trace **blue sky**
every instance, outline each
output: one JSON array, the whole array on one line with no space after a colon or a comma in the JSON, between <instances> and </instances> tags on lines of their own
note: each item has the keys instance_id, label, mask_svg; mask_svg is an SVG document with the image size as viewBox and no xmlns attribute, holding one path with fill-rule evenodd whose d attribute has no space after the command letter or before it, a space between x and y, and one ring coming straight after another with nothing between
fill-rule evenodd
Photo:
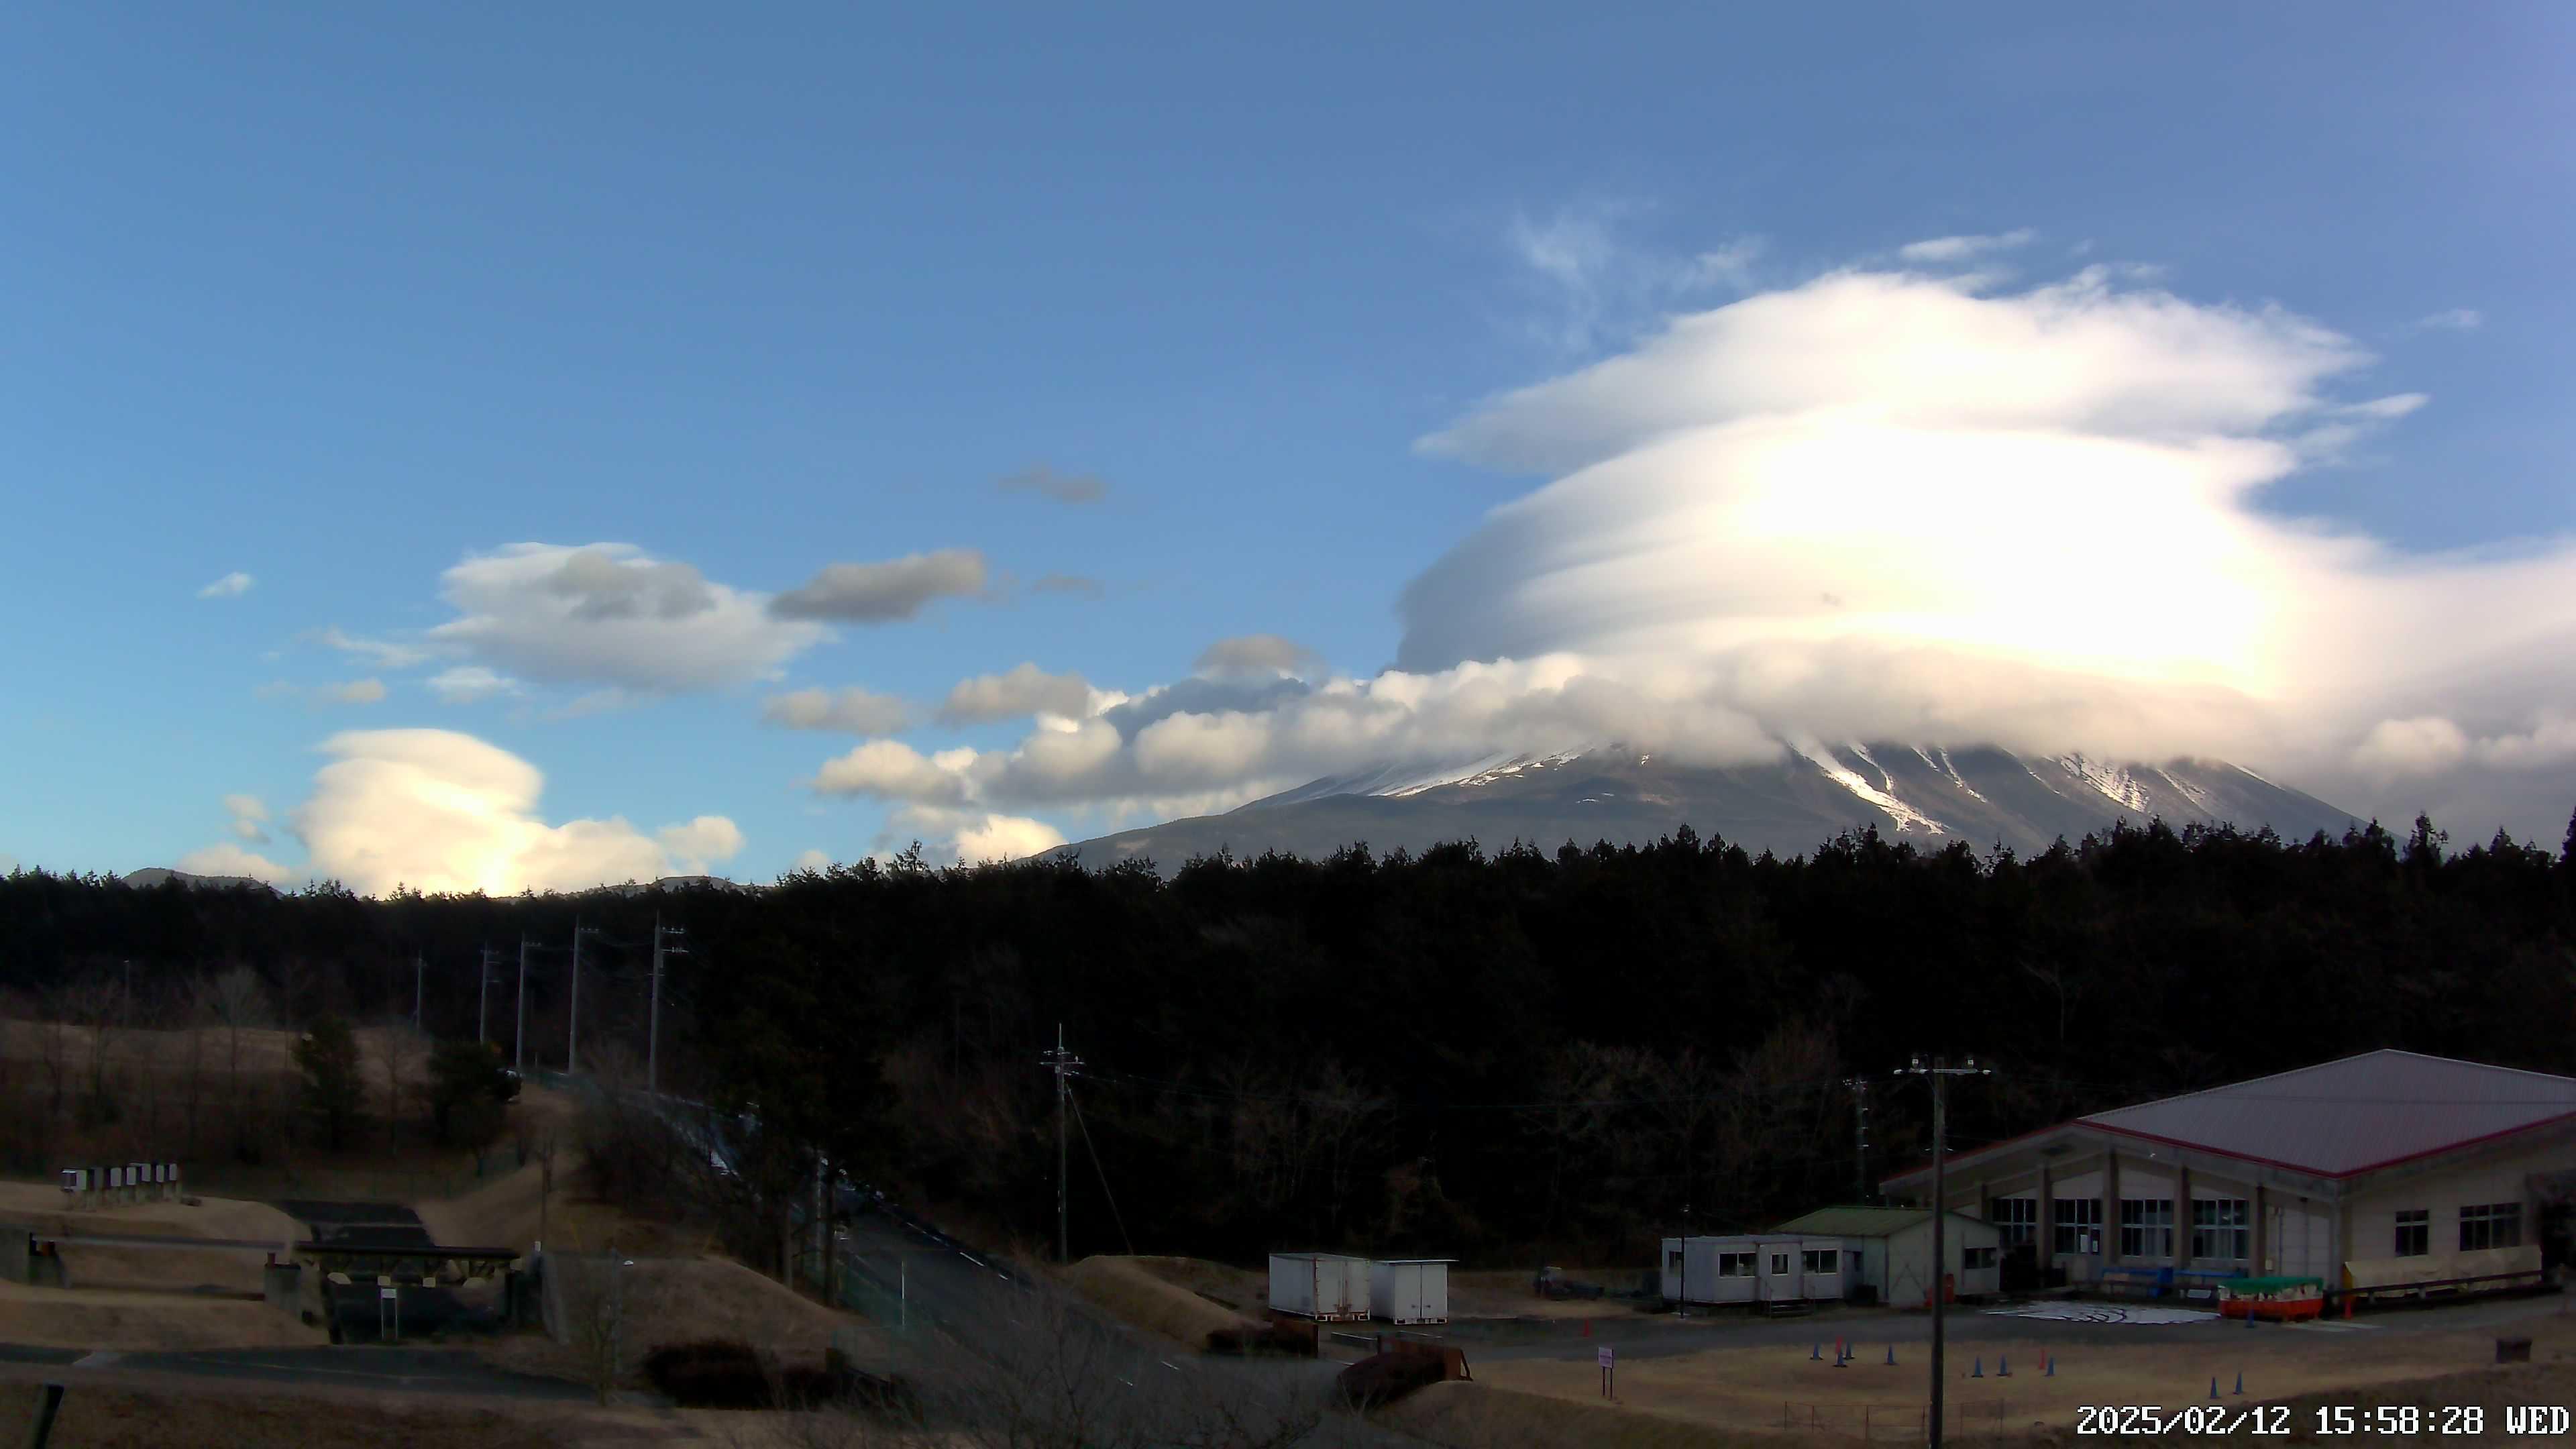
<instances>
[{"instance_id":1,"label":"blue sky","mask_svg":"<svg viewBox=\"0 0 2576 1449\"><path fill-rule=\"evenodd\" d=\"M2279 439L2333 408L2414 395L2260 485L2261 514L2320 516L2408 553L2507 544L2525 573L2470 614L2546 591L2576 517L2576 313L2564 266L2576 249L2576 17L2561 7L2181 6L2115 15L2048 5L1805 7L1793 16L1415 5L1212 16L1207 7L970 8L888 17L831 6L440 6L436 13L98 5L13 6L0 20L16 79L0 98L0 273L10 324L0 348L0 583L11 609L0 857L61 868L130 870L231 841L285 873L389 858L331 821L315 772L336 758L377 772L342 785L348 808L395 820L448 772L479 782L458 870L528 877L509 832L621 817L641 830L718 815L739 829L713 868L748 879L994 815L1078 838L1117 819L1223 804L1312 760L1292 750L1160 776L1150 749L1119 782L1004 789L998 758L1191 674L1218 639L1276 634L1314 652L1293 673L1371 677L1405 652L1404 590L1552 472L1529 456L1420 447L1501 395L1637 352L1671 315L1790 294L1839 269L1902 274L1909 242L2029 236L1949 257L1944 287L1995 301L2113 262L2108 287L2251 317L2277 305L2369 358L2308 373L2314 397L2221 429ZM888 623L833 618L762 677L651 685L648 669L459 632L447 571L519 544L624 544L754 600L799 588L827 566L973 549L985 582ZM2275 693L2281 711L2332 694L2340 736L2278 743L2347 793L2494 811L2530 792L2477 782L2481 760L2561 781L2565 659L2516 635L2463 684L2419 656L2367 707L2342 677ZM1029 662L1103 692L1055 727L1020 716L902 731L916 755L966 746L987 759L912 789L872 766L837 794L807 784L861 737L763 724L763 701L794 689L859 687L933 708L958 681ZM469 667L513 679L518 692L454 704L427 681ZM1105 485L1096 502L996 486L1037 467ZM319 751L334 735L394 729L445 737ZM328 628L396 647L370 655L319 642ZM543 775L529 794L471 741ZM236 826L225 796L255 796L268 816ZM372 679L373 703L326 695Z\"/></svg>"}]
</instances>

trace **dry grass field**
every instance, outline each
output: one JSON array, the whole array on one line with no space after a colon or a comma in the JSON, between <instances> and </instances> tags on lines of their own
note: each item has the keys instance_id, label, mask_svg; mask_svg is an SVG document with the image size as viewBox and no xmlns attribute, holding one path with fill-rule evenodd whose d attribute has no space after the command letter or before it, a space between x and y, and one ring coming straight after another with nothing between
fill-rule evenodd
<instances>
[{"instance_id":1,"label":"dry grass field","mask_svg":"<svg viewBox=\"0 0 2576 1449\"><path fill-rule=\"evenodd\" d=\"M2104 1404L2153 1405L2176 1410L2208 1401L2212 1378L2229 1406L2319 1394L2343 1395L2343 1402L2393 1402L2399 1384L2492 1367L2495 1331L2428 1332L2251 1330L2242 1339L2161 1342L2143 1327L2135 1344L2046 1345L2042 1341L1982 1342L1953 1356L1947 1398L1961 1433L2074 1427L2079 1407ZM1804 1347L1723 1348L1668 1358L1638 1358L1617 1367L1615 1408L1629 1414L1733 1433L1781 1433L1816 1438L1910 1437L1916 1433L1925 1394L1923 1347L1899 1346L1897 1368L1884 1367L1884 1346L1862 1341L1859 1360L1844 1370L1809 1360ZM1518 1360L1476 1364L1476 1380L1487 1389L1601 1409L1599 1370L1590 1361ZM2537 1368L2576 1361L2576 1318L2549 1316L2529 1321ZM2053 1351L2057 1373L2043 1375L2044 1358ZM1998 1377L1999 1360L2010 1360L2011 1377ZM1981 1359L1985 1377L1967 1377ZM2240 1372L2245 1395L2233 1393Z\"/></svg>"}]
</instances>

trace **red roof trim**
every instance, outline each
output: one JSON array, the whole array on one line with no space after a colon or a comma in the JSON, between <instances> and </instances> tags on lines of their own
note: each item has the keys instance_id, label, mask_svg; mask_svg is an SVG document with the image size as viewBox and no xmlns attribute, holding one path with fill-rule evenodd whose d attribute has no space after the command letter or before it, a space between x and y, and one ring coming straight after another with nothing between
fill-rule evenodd
<instances>
[{"instance_id":1,"label":"red roof trim","mask_svg":"<svg viewBox=\"0 0 2576 1449\"><path fill-rule=\"evenodd\" d=\"M1949 1159L1952 1166L1967 1165L2030 1139L2072 1128L2087 1128L2261 1166L2332 1180L2347 1180L2411 1162L2461 1151L2522 1134L2576 1122L2576 1110L2560 1115L2350 1169L2334 1171L2231 1151L2220 1147L2080 1118L2010 1138ZM1882 1179L1883 1186L1929 1176L1928 1165Z\"/></svg>"},{"instance_id":2,"label":"red roof trim","mask_svg":"<svg viewBox=\"0 0 2576 1449\"><path fill-rule=\"evenodd\" d=\"M2576 1110L2567 1113L2419 1152L2409 1154L2331 1175L2341 1178L2349 1178L2381 1170L2425 1158L2478 1146L2516 1135L2576 1121Z\"/></svg>"}]
</instances>

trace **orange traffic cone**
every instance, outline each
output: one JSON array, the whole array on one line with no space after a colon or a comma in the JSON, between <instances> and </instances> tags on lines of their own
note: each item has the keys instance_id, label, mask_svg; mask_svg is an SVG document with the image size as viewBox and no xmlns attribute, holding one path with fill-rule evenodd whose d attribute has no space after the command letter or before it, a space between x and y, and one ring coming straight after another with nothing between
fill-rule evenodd
<instances>
[{"instance_id":1,"label":"orange traffic cone","mask_svg":"<svg viewBox=\"0 0 2576 1449\"><path fill-rule=\"evenodd\" d=\"M1587 1319L1582 1322L1581 1332L1580 1336L1591 1337L1592 1329L1592 1321Z\"/></svg>"}]
</instances>

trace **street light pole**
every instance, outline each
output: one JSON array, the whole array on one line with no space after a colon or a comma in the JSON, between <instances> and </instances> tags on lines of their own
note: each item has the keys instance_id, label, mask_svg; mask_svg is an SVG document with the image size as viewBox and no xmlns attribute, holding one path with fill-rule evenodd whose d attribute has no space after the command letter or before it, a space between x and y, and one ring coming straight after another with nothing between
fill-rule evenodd
<instances>
[{"instance_id":1,"label":"street light pole","mask_svg":"<svg viewBox=\"0 0 2576 1449\"><path fill-rule=\"evenodd\" d=\"M1932 1280L1928 1296L1931 1318L1929 1446L1939 1449L1943 1441L1945 1370L1945 1303L1947 1286L1945 1144L1946 1114L1944 1086L1947 1076L1991 1076L1991 1069L1978 1066L1973 1056L1964 1059L1962 1066L1952 1067L1937 1055L1927 1068L1919 1054L1897 1074L1929 1077L1933 1101Z\"/></svg>"},{"instance_id":2,"label":"street light pole","mask_svg":"<svg viewBox=\"0 0 2576 1449\"><path fill-rule=\"evenodd\" d=\"M416 1034L422 1030L423 1022L423 1006L425 986L425 958L422 953L416 952L415 1030Z\"/></svg>"},{"instance_id":3,"label":"street light pole","mask_svg":"<svg viewBox=\"0 0 2576 1449\"><path fill-rule=\"evenodd\" d=\"M487 944L479 948L478 1005L478 1044L488 1044L488 992L495 953Z\"/></svg>"}]
</instances>

